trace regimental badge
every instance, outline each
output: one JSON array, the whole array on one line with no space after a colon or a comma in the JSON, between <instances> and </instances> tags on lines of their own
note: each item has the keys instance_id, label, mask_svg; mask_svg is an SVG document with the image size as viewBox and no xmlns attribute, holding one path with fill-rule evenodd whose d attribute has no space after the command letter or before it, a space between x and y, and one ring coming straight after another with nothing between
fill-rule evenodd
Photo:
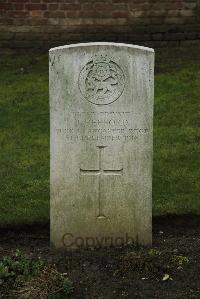
<instances>
[{"instance_id":1,"label":"regimental badge","mask_svg":"<svg viewBox=\"0 0 200 299\"><path fill-rule=\"evenodd\" d=\"M120 66L110 58L104 55L95 55L82 69L79 75L78 83L80 91L83 97L90 102L97 105L107 105L115 101L122 95L125 85L125 77L123 72Z\"/></svg>"}]
</instances>

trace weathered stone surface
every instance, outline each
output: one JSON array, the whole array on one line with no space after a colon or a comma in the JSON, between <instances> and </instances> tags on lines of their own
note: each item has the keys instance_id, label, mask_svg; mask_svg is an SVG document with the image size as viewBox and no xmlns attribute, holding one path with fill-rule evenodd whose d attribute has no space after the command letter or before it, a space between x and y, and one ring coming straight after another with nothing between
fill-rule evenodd
<instances>
[{"instance_id":1,"label":"weathered stone surface","mask_svg":"<svg viewBox=\"0 0 200 299\"><path fill-rule=\"evenodd\" d=\"M151 227L152 209L151 203L152 191L152 144L153 122L154 50L147 48L123 44L107 43L89 43L58 47L50 50L50 95L51 149L51 243L57 248L75 248L81 245L88 246L105 246L111 244L117 245L133 241L143 244L151 244Z\"/></svg>"}]
</instances>

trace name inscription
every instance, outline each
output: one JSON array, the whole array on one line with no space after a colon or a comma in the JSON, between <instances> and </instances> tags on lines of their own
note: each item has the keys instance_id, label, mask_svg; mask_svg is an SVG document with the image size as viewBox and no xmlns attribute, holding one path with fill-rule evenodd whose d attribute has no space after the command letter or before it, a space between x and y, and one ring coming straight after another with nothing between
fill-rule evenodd
<instances>
[{"instance_id":1,"label":"name inscription","mask_svg":"<svg viewBox=\"0 0 200 299\"><path fill-rule=\"evenodd\" d=\"M84 112L72 112L70 117L67 121L66 128L55 128L57 134L62 134L68 142L89 141L132 141L137 140L140 136L144 135L148 135L150 130L146 127L137 127L134 122L133 112Z\"/></svg>"}]
</instances>

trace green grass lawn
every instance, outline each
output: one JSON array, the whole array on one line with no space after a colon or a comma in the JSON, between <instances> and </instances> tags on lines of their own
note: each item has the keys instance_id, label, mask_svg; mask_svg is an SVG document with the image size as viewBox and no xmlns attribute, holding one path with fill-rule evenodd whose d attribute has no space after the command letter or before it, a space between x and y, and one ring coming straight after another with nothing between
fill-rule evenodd
<instances>
[{"instance_id":1,"label":"green grass lawn","mask_svg":"<svg viewBox=\"0 0 200 299\"><path fill-rule=\"evenodd\" d=\"M10 55L0 57L0 183L0 226L11 224L19 224L48 221L49 217L49 119L48 96L48 57L43 55L28 55L22 56ZM200 46L189 48L156 50L156 57L154 137L154 161L153 184L153 209L154 215L160 215L168 213L193 213L200 214L200 207L198 171L200 161L198 140L200 134L198 113L200 100Z\"/></svg>"}]
</instances>

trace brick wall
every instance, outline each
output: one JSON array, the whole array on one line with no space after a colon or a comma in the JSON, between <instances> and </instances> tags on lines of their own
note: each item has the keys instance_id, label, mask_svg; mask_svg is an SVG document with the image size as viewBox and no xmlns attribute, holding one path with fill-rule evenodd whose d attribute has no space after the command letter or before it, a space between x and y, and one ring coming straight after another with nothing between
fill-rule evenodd
<instances>
[{"instance_id":1,"label":"brick wall","mask_svg":"<svg viewBox=\"0 0 200 299\"><path fill-rule=\"evenodd\" d=\"M35 48L46 49L53 46L76 42L99 41L109 41L128 42L137 44L154 46L159 45L175 45L191 43L197 43L200 38L200 0L94 0L0 0L0 48Z\"/></svg>"}]
</instances>

